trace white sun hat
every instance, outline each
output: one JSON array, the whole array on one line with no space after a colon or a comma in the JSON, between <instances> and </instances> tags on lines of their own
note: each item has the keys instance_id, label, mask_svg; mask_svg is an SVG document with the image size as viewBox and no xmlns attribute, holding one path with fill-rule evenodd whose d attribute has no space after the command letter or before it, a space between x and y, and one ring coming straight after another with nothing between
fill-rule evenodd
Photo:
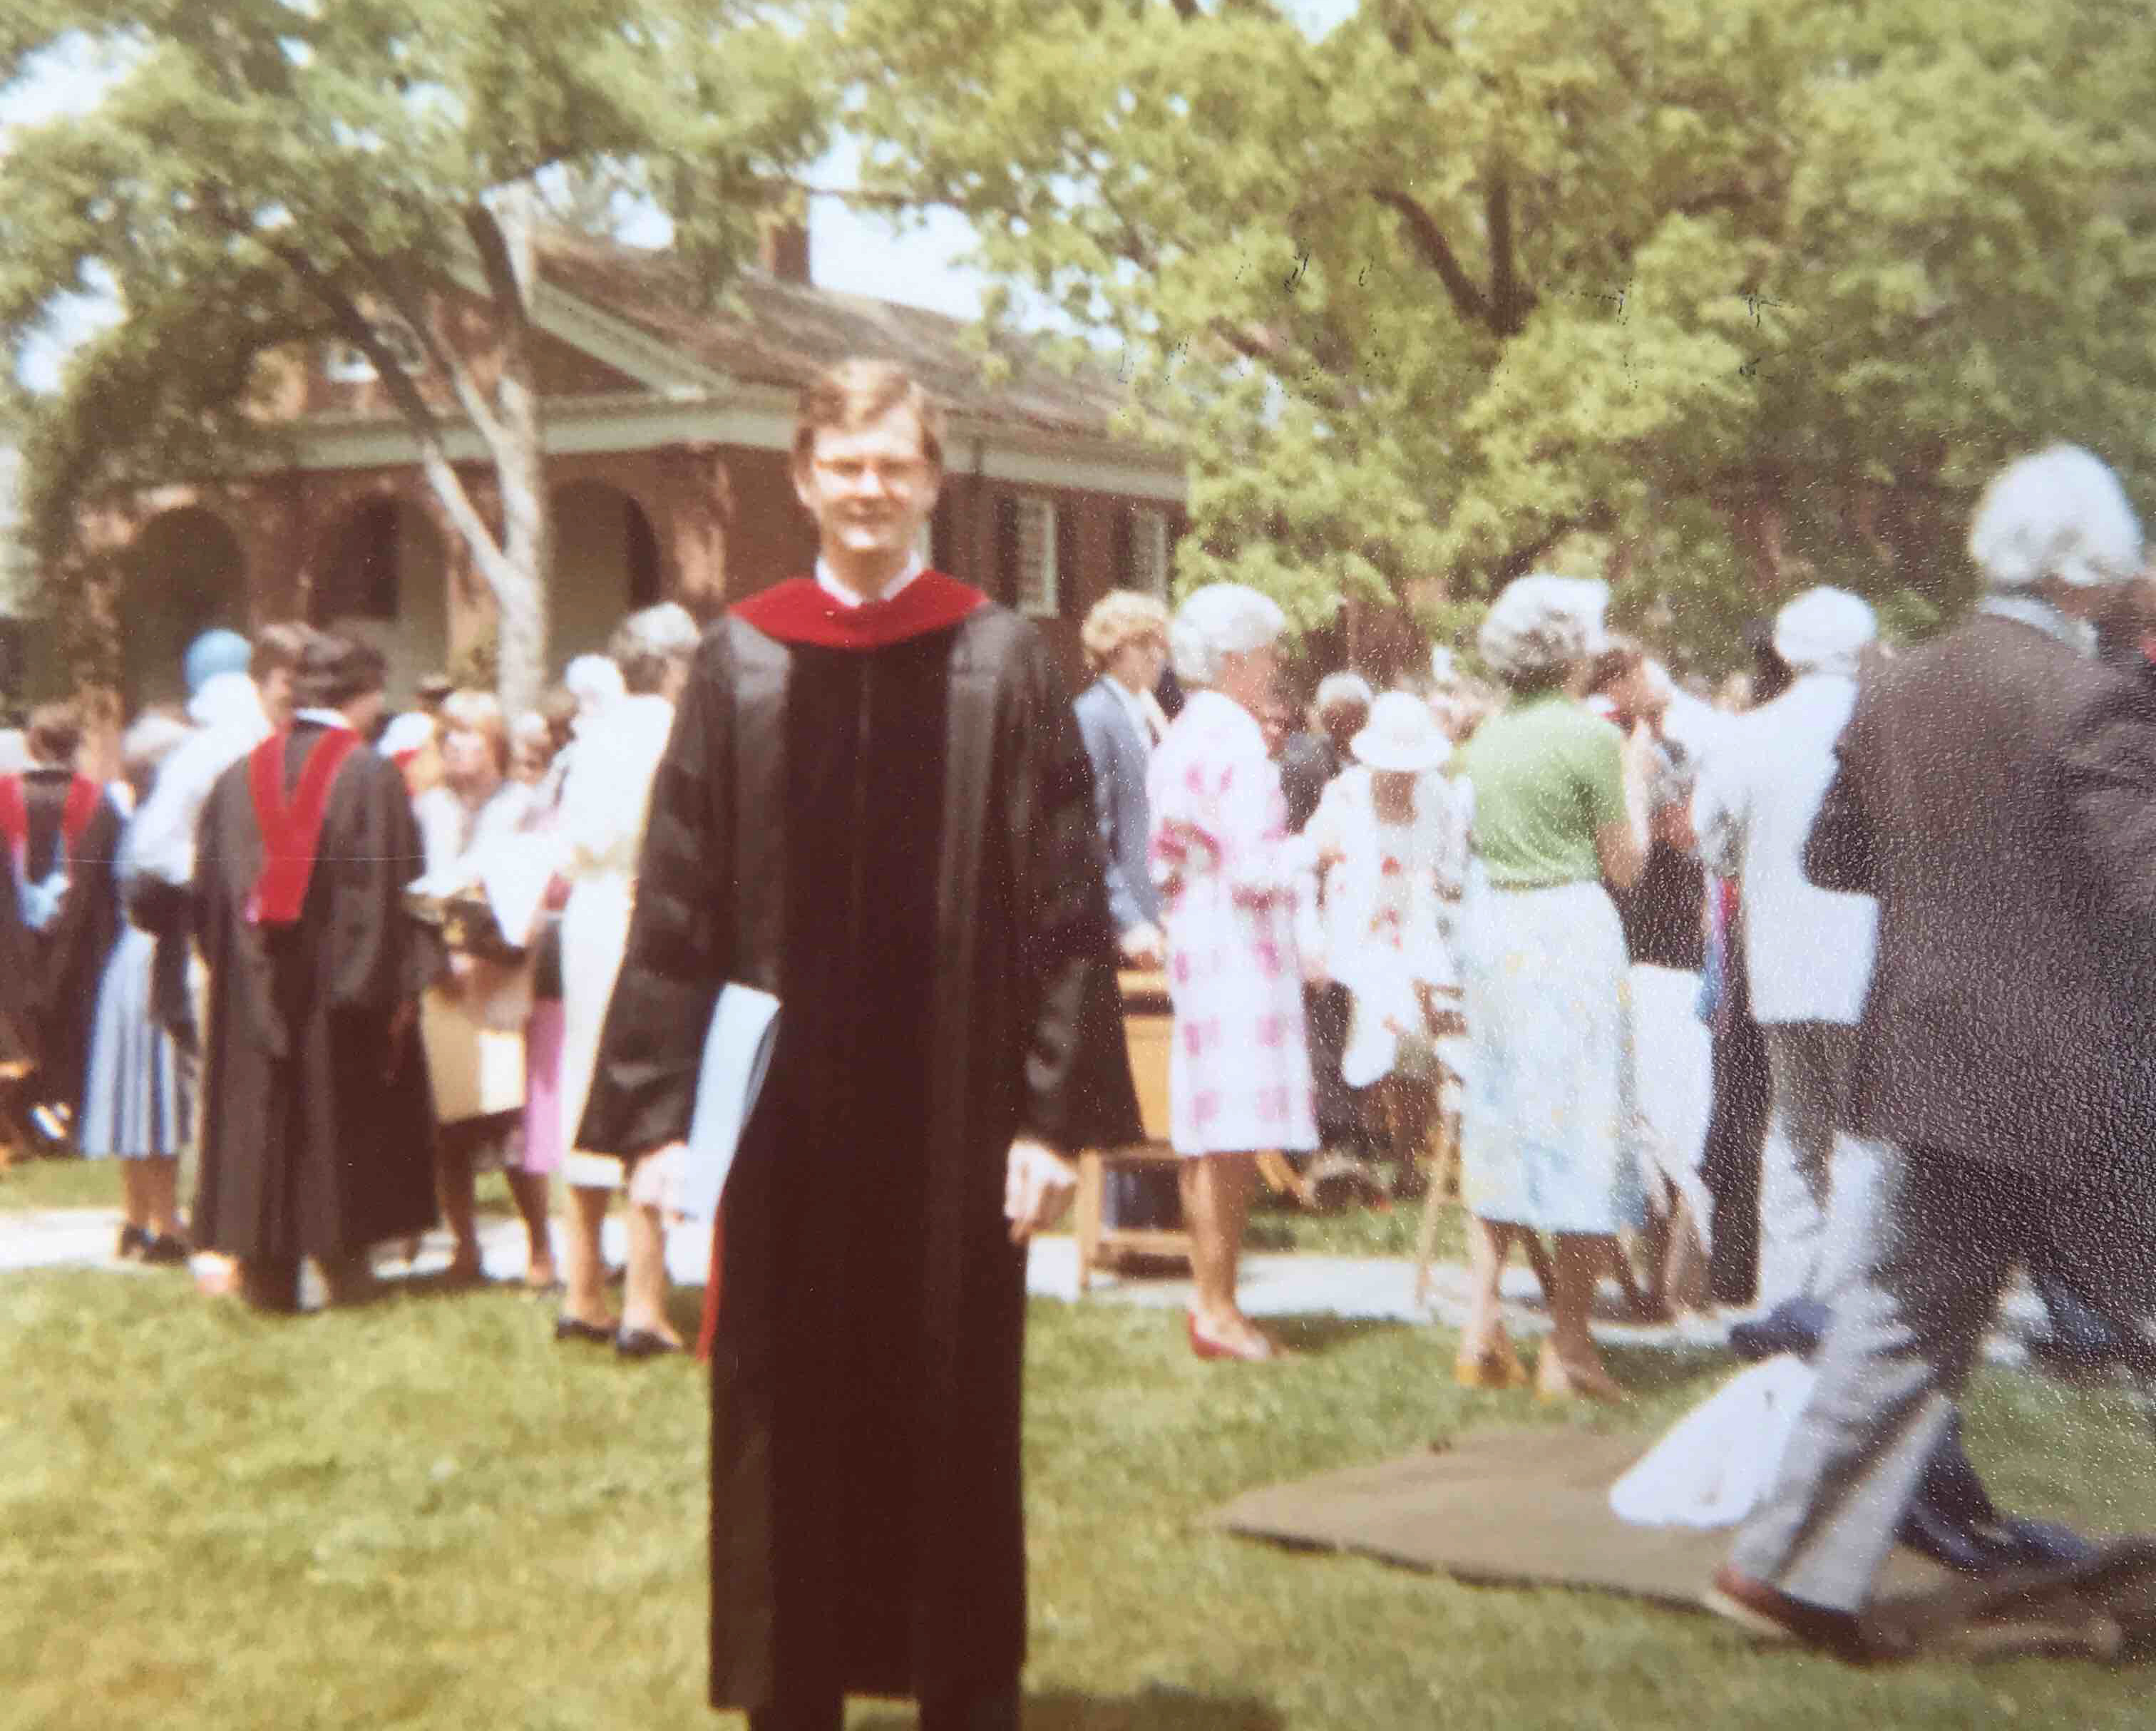
<instances>
[{"instance_id":1,"label":"white sun hat","mask_svg":"<svg viewBox=\"0 0 2156 1731\"><path fill-rule=\"evenodd\" d=\"M1450 755L1451 745L1425 702L1408 691L1387 691L1374 701L1367 725L1352 738L1350 749L1358 761L1376 770L1399 773L1417 773L1441 767Z\"/></svg>"}]
</instances>

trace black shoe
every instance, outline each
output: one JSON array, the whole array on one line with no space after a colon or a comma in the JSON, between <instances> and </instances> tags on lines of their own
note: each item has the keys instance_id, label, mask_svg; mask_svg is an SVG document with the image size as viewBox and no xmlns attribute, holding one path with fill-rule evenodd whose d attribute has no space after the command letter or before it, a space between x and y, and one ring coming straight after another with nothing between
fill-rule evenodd
<instances>
[{"instance_id":1,"label":"black shoe","mask_svg":"<svg viewBox=\"0 0 2156 1731\"><path fill-rule=\"evenodd\" d=\"M121 1228L115 1256L121 1261L132 1260L139 1255L145 1256L156 1240L144 1227L127 1222Z\"/></svg>"},{"instance_id":2,"label":"black shoe","mask_svg":"<svg viewBox=\"0 0 2156 1731\"><path fill-rule=\"evenodd\" d=\"M623 1331L613 1338L616 1356L624 1359L638 1360L679 1353L684 1349L681 1344L653 1331L638 1329Z\"/></svg>"},{"instance_id":3,"label":"black shoe","mask_svg":"<svg viewBox=\"0 0 2156 1731\"><path fill-rule=\"evenodd\" d=\"M141 1260L147 1266L177 1266L188 1263L192 1252L187 1243L177 1236L168 1235L152 1235L145 1234Z\"/></svg>"},{"instance_id":4,"label":"black shoe","mask_svg":"<svg viewBox=\"0 0 2156 1731\"><path fill-rule=\"evenodd\" d=\"M561 1313L555 1320L554 1338L557 1343L575 1341L603 1345L617 1340L615 1331L611 1327L588 1323L572 1316Z\"/></svg>"}]
</instances>

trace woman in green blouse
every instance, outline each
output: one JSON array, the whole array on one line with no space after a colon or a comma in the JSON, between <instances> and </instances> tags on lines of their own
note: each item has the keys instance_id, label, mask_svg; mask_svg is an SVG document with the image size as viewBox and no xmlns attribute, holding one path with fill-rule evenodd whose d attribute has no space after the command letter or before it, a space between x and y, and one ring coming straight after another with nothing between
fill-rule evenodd
<instances>
[{"instance_id":1,"label":"woman in green blouse","mask_svg":"<svg viewBox=\"0 0 2156 1731\"><path fill-rule=\"evenodd\" d=\"M1512 583L1493 605L1477 641L1485 662L1508 691L1507 708L1483 723L1460 756L1460 773L1472 788L1474 860L1461 923L1464 1003L1471 1052L1461 1116L1462 1192L1469 1214L1475 1300L1456 1369L1466 1386L1503 1386L1527 1380L1502 1327L1498 1282L1512 1245L1537 1232L1553 1235L1553 1334L1536 1379L1544 1399L1623 1397L1597 1352L1588 1326L1591 1302L1610 1236L1644 1220L1645 1194L1635 1146L1625 941L1606 885L1629 887L1641 870L1642 848L1626 810L1620 734L1578 701L1600 632L1606 586L1539 574Z\"/></svg>"}]
</instances>

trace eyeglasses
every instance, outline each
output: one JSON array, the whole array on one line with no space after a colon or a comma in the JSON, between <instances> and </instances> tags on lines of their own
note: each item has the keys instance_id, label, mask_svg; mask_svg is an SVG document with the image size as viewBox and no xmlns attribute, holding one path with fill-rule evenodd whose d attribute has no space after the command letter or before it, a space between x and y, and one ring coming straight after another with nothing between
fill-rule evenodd
<instances>
[{"instance_id":1,"label":"eyeglasses","mask_svg":"<svg viewBox=\"0 0 2156 1731\"><path fill-rule=\"evenodd\" d=\"M819 457L812 459L812 465L820 476L833 483L849 486L859 484L873 474L884 486L896 490L909 489L923 484L932 472L932 466L925 459L913 458L880 460L855 457Z\"/></svg>"}]
</instances>

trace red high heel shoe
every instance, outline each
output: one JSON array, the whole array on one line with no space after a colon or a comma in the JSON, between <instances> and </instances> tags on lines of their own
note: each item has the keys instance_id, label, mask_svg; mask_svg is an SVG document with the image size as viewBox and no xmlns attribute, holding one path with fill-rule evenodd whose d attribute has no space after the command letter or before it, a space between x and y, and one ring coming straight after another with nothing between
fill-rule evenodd
<instances>
[{"instance_id":1,"label":"red high heel shoe","mask_svg":"<svg viewBox=\"0 0 2156 1731\"><path fill-rule=\"evenodd\" d=\"M1189 1343L1194 1354L1201 1359L1266 1362L1280 1355L1280 1350L1270 1339L1253 1327L1247 1339L1240 1342L1221 1339L1201 1328L1195 1312L1185 1312Z\"/></svg>"}]
</instances>

